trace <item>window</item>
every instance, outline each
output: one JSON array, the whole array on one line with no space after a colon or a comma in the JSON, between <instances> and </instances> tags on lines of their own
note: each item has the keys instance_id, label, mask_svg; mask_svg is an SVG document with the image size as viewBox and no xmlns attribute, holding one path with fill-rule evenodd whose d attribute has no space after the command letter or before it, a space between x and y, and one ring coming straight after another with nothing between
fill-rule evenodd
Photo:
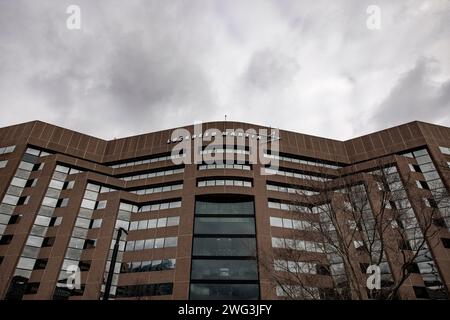
<instances>
[{"instance_id":1,"label":"window","mask_svg":"<svg viewBox=\"0 0 450 320\"><path fill-rule=\"evenodd\" d=\"M28 179L25 185L25 188L32 187L34 187L36 185L37 181L37 179L30 179L29 181Z\"/></svg>"},{"instance_id":2,"label":"window","mask_svg":"<svg viewBox=\"0 0 450 320\"><path fill-rule=\"evenodd\" d=\"M13 237L13 235L3 235L2 237L1 235L0 241L0 245L6 245L10 243Z\"/></svg>"},{"instance_id":3,"label":"window","mask_svg":"<svg viewBox=\"0 0 450 320\"><path fill-rule=\"evenodd\" d=\"M165 238L165 240L164 247L176 247L177 245L177 237L169 237Z\"/></svg>"},{"instance_id":4,"label":"window","mask_svg":"<svg viewBox=\"0 0 450 320\"><path fill-rule=\"evenodd\" d=\"M85 260L84 261L80 261L79 265L80 271L89 271L91 265L91 261Z\"/></svg>"},{"instance_id":5,"label":"window","mask_svg":"<svg viewBox=\"0 0 450 320\"><path fill-rule=\"evenodd\" d=\"M36 260L31 258L21 257L18 262L17 267L19 269L29 270L33 270L35 263Z\"/></svg>"},{"instance_id":6,"label":"window","mask_svg":"<svg viewBox=\"0 0 450 320\"><path fill-rule=\"evenodd\" d=\"M201 217L197 217L195 220L195 225L194 229L196 234L255 234L255 227L254 218L233 218Z\"/></svg>"},{"instance_id":7,"label":"window","mask_svg":"<svg viewBox=\"0 0 450 320\"><path fill-rule=\"evenodd\" d=\"M103 201L98 201L96 204L95 209L99 210L102 209L106 208L107 200L101 200Z\"/></svg>"},{"instance_id":8,"label":"window","mask_svg":"<svg viewBox=\"0 0 450 320\"><path fill-rule=\"evenodd\" d=\"M121 286L117 286L116 297L125 297L148 296L171 295L173 290L173 283L158 283L154 284L137 285Z\"/></svg>"},{"instance_id":9,"label":"window","mask_svg":"<svg viewBox=\"0 0 450 320\"><path fill-rule=\"evenodd\" d=\"M22 216L23 215L17 214L13 215L12 215L8 223L10 225L19 223L20 220Z\"/></svg>"},{"instance_id":10,"label":"window","mask_svg":"<svg viewBox=\"0 0 450 320\"><path fill-rule=\"evenodd\" d=\"M450 239L448 238L441 238L441 240L443 244L443 245L445 248L450 249Z\"/></svg>"},{"instance_id":11,"label":"window","mask_svg":"<svg viewBox=\"0 0 450 320\"><path fill-rule=\"evenodd\" d=\"M43 244L44 238L36 236L29 235L26 244L30 246L36 247L40 247L44 245Z\"/></svg>"},{"instance_id":12,"label":"window","mask_svg":"<svg viewBox=\"0 0 450 320\"><path fill-rule=\"evenodd\" d=\"M167 224L168 228L170 226L175 226L179 225L180 217L178 216L176 217L168 217L167 220Z\"/></svg>"},{"instance_id":13,"label":"window","mask_svg":"<svg viewBox=\"0 0 450 320\"><path fill-rule=\"evenodd\" d=\"M19 197L6 194L3 199L2 203L7 204L13 205L13 206L17 205L19 198Z\"/></svg>"},{"instance_id":14,"label":"window","mask_svg":"<svg viewBox=\"0 0 450 320\"><path fill-rule=\"evenodd\" d=\"M237 300L248 299L255 300L259 299L259 285L255 284L244 284L240 283L238 284L216 283L192 283L190 286L190 298L194 300L214 299L223 300L235 299Z\"/></svg>"},{"instance_id":15,"label":"window","mask_svg":"<svg viewBox=\"0 0 450 320\"><path fill-rule=\"evenodd\" d=\"M164 238L157 238L156 240L155 238L154 247L155 248L163 248L164 246Z\"/></svg>"},{"instance_id":16,"label":"window","mask_svg":"<svg viewBox=\"0 0 450 320\"><path fill-rule=\"evenodd\" d=\"M270 217L270 225L274 227L278 227L282 228L283 226L283 222L282 218L272 217Z\"/></svg>"},{"instance_id":17,"label":"window","mask_svg":"<svg viewBox=\"0 0 450 320\"><path fill-rule=\"evenodd\" d=\"M415 273L420 274L420 270L417 264L413 262L412 264L411 262L411 264L407 266L407 271L410 273Z\"/></svg>"},{"instance_id":18,"label":"window","mask_svg":"<svg viewBox=\"0 0 450 320\"><path fill-rule=\"evenodd\" d=\"M154 243L155 243L154 239L147 239L146 241L145 239L144 249L153 249L154 247Z\"/></svg>"},{"instance_id":19,"label":"window","mask_svg":"<svg viewBox=\"0 0 450 320\"><path fill-rule=\"evenodd\" d=\"M208 260L202 259L200 260L192 259L192 266L191 279L196 280L258 280L258 275L257 264L256 260Z\"/></svg>"},{"instance_id":20,"label":"window","mask_svg":"<svg viewBox=\"0 0 450 320\"><path fill-rule=\"evenodd\" d=\"M93 219L92 221L91 219L90 229L100 228L102 223L102 219Z\"/></svg>"},{"instance_id":21,"label":"window","mask_svg":"<svg viewBox=\"0 0 450 320\"><path fill-rule=\"evenodd\" d=\"M7 160L4 160L0 161L0 168L2 168L6 167L6 166L8 162Z\"/></svg>"},{"instance_id":22,"label":"window","mask_svg":"<svg viewBox=\"0 0 450 320\"><path fill-rule=\"evenodd\" d=\"M29 282L31 283L27 283L25 289L24 294L36 294L38 291L40 284L41 283L35 282Z\"/></svg>"},{"instance_id":23,"label":"window","mask_svg":"<svg viewBox=\"0 0 450 320\"><path fill-rule=\"evenodd\" d=\"M96 240L92 239L86 239L84 244L83 249L90 249L95 248Z\"/></svg>"},{"instance_id":24,"label":"window","mask_svg":"<svg viewBox=\"0 0 450 320\"><path fill-rule=\"evenodd\" d=\"M49 226L57 226L61 224L62 218L63 217L52 217L50 221Z\"/></svg>"},{"instance_id":25,"label":"window","mask_svg":"<svg viewBox=\"0 0 450 320\"><path fill-rule=\"evenodd\" d=\"M58 199L56 206L57 207L66 207L68 205L69 199L67 198L61 198L63 199Z\"/></svg>"},{"instance_id":26,"label":"window","mask_svg":"<svg viewBox=\"0 0 450 320\"><path fill-rule=\"evenodd\" d=\"M423 287L413 286L414 292L415 292L416 298L421 299L429 299L429 295L428 292L425 287Z\"/></svg>"},{"instance_id":27,"label":"window","mask_svg":"<svg viewBox=\"0 0 450 320\"><path fill-rule=\"evenodd\" d=\"M63 187L62 189L65 190L69 189L73 189L75 181L73 179L72 181L68 181L64 182Z\"/></svg>"},{"instance_id":28,"label":"window","mask_svg":"<svg viewBox=\"0 0 450 320\"><path fill-rule=\"evenodd\" d=\"M256 255L256 240L253 238L239 238L217 237L211 237L205 238L194 238L193 253L194 256L234 256L238 257L243 256L250 257Z\"/></svg>"},{"instance_id":29,"label":"window","mask_svg":"<svg viewBox=\"0 0 450 320\"><path fill-rule=\"evenodd\" d=\"M45 269L48 262L48 259L37 259L34 265L33 271L34 270L38 270Z\"/></svg>"},{"instance_id":30,"label":"window","mask_svg":"<svg viewBox=\"0 0 450 320\"><path fill-rule=\"evenodd\" d=\"M42 243L42 247L49 247L53 246L53 245L55 241L55 237L48 237L44 238L44 239Z\"/></svg>"}]
</instances>

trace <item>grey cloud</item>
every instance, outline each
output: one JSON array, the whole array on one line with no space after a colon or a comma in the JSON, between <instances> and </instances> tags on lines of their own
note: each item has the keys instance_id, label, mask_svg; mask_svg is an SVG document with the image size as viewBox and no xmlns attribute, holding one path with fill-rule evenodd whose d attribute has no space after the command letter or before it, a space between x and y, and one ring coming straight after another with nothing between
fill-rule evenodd
<instances>
[{"instance_id":1,"label":"grey cloud","mask_svg":"<svg viewBox=\"0 0 450 320\"><path fill-rule=\"evenodd\" d=\"M294 58L280 52L269 49L266 49L255 52L250 61L244 77L247 83L262 90L275 89L289 85L292 81L294 77L300 70L300 66Z\"/></svg>"},{"instance_id":2,"label":"grey cloud","mask_svg":"<svg viewBox=\"0 0 450 320\"><path fill-rule=\"evenodd\" d=\"M377 129L410 121L417 120L440 123L450 120L450 79L442 82L436 82L429 78L438 66L438 62L430 58L420 58L414 67L400 78L389 94L377 108L371 119L371 125Z\"/></svg>"},{"instance_id":3,"label":"grey cloud","mask_svg":"<svg viewBox=\"0 0 450 320\"><path fill-rule=\"evenodd\" d=\"M0 0L0 126L37 119L102 137L109 138L180 126L197 120L206 121L222 119L225 113L229 119L277 126L291 130L343 139L369 130L368 122L378 129L387 125L415 119L450 124L450 119L445 110L449 105L449 83L450 73L448 27L450 1L437 1L426 4L419 0L411 0L410 7L387 0L378 1L383 13L383 28L378 32L372 32L365 27L366 7L371 1L346 0L341 2L294 0L204 1L77 0L82 12L82 31L70 31L65 28L67 6L75 3L70 0ZM440 62L422 61L392 85L387 79L398 79L399 71L408 70L419 56L433 56ZM358 120L347 115L358 114Z\"/></svg>"}]
</instances>

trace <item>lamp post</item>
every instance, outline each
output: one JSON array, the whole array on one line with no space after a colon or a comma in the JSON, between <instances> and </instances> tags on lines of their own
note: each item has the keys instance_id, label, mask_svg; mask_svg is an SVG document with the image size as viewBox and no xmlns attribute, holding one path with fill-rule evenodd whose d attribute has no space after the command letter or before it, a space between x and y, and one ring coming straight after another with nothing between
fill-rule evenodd
<instances>
[{"instance_id":1,"label":"lamp post","mask_svg":"<svg viewBox=\"0 0 450 320\"><path fill-rule=\"evenodd\" d=\"M122 231L128 234L126 230L124 228L120 227L118 230L117 236L115 242L112 255L111 257L110 266L107 279L105 286L105 291L103 296L103 300L108 300L109 298L112 282L118 252L119 248L119 242L122 235Z\"/></svg>"}]
</instances>

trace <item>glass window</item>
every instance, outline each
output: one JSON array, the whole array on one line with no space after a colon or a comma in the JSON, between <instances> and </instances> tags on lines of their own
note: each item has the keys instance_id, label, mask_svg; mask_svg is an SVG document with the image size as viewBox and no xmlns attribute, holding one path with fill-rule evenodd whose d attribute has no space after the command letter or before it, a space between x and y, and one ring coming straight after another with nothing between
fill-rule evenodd
<instances>
[{"instance_id":1,"label":"glass window","mask_svg":"<svg viewBox=\"0 0 450 320\"><path fill-rule=\"evenodd\" d=\"M93 222L92 223L91 228L100 228L102 223L102 219L95 219L91 221Z\"/></svg>"},{"instance_id":2,"label":"glass window","mask_svg":"<svg viewBox=\"0 0 450 320\"><path fill-rule=\"evenodd\" d=\"M98 209L98 210L106 208L107 202L107 200L101 200L103 201L98 201L96 204L96 209Z\"/></svg>"},{"instance_id":3,"label":"glass window","mask_svg":"<svg viewBox=\"0 0 450 320\"><path fill-rule=\"evenodd\" d=\"M270 225L274 227L281 227L279 228L283 227L283 223L281 218L274 217L270 217Z\"/></svg>"},{"instance_id":4,"label":"glass window","mask_svg":"<svg viewBox=\"0 0 450 320\"><path fill-rule=\"evenodd\" d=\"M148 224L147 228L149 229L156 228L157 223L157 219L150 219L152 220L148 220Z\"/></svg>"},{"instance_id":5,"label":"glass window","mask_svg":"<svg viewBox=\"0 0 450 320\"><path fill-rule=\"evenodd\" d=\"M136 251L145 249L144 248L145 240L137 240L135 241L135 245L134 250Z\"/></svg>"},{"instance_id":6,"label":"glass window","mask_svg":"<svg viewBox=\"0 0 450 320\"><path fill-rule=\"evenodd\" d=\"M78 217L76 220L75 226L88 229L90 224L90 220L88 219L86 219Z\"/></svg>"},{"instance_id":7,"label":"glass window","mask_svg":"<svg viewBox=\"0 0 450 320\"><path fill-rule=\"evenodd\" d=\"M169 237L165 238L165 240L164 247L176 247L177 245L177 237Z\"/></svg>"},{"instance_id":8,"label":"glass window","mask_svg":"<svg viewBox=\"0 0 450 320\"><path fill-rule=\"evenodd\" d=\"M159 218L157 223L157 227L159 228L161 227L165 227L167 223L167 218Z\"/></svg>"},{"instance_id":9,"label":"glass window","mask_svg":"<svg viewBox=\"0 0 450 320\"><path fill-rule=\"evenodd\" d=\"M170 226L174 226L179 225L179 221L180 217L176 216L178 217L169 217L167 220L167 224L168 228Z\"/></svg>"},{"instance_id":10,"label":"glass window","mask_svg":"<svg viewBox=\"0 0 450 320\"><path fill-rule=\"evenodd\" d=\"M246 299L255 300L259 299L259 286L256 284L216 284L212 283L204 284L197 283L190 285L190 298L194 300L241 300Z\"/></svg>"},{"instance_id":11,"label":"glass window","mask_svg":"<svg viewBox=\"0 0 450 320\"><path fill-rule=\"evenodd\" d=\"M15 196L13 196L6 194L4 197L2 202L6 204L15 205L16 205L19 199L19 197Z\"/></svg>"},{"instance_id":12,"label":"glass window","mask_svg":"<svg viewBox=\"0 0 450 320\"><path fill-rule=\"evenodd\" d=\"M34 266L36 260L34 259L22 257L19 260L18 265L17 263L17 268L22 269L29 270L33 270Z\"/></svg>"},{"instance_id":13,"label":"glass window","mask_svg":"<svg viewBox=\"0 0 450 320\"><path fill-rule=\"evenodd\" d=\"M163 248L164 246L164 238L157 238L156 240L155 238L154 248Z\"/></svg>"},{"instance_id":14,"label":"glass window","mask_svg":"<svg viewBox=\"0 0 450 320\"><path fill-rule=\"evenodd\" d=\"M130 223L130 231L136 230L138 229L138 225L139 221L134 221Z\"/></svg>"},{"instance_id":15,"label":"glass window","mask_svg":"<svg viewBox=\"0 0 450 320\"><path fill-rule=\"evenodd\" d=\"M292 229L293 226L292 221L291 219L283 219L283 227L286 228Z\"/></svg>"},{"instance_id":16,"label":"glass window","mask_svg":"<svg viewBox=\"0 0 450 320\"><path fill-rule=\"evenodd\" d=\"M23 187L25 187L25 185L27 181L26 179L25 179L14 177L11 182L10 184L14 186Z\"/></svg>"},{"instance_id":17,"label":"glass window","mask_svg":"<svg viewBox=\"0 0 450 320\"><path fill-rule=\"evenodd\" d=\"M257 262L254 260L206 260L204 259L200 260L192 259L192 267L191 278L195 280L258 280Z\"/></svg>"},{"instance_id":18,"label":"glass window","mask_svg":"<svg viewBox=\"0 0 450 320\"><path fill-rule=\"evenodd\" d=\"M154 241L155 243L154 239L147 239L146 241L145 239L145 244L144 248L147 249L153 249L154 247Z\"/></svg>"},{"instance_id":19,"label":"glass window","mask_svg":"<svg viewBox=\"0 0 450 320\"><path fill-rule=\"evenodd\" d=\"M147 229L147 220L141 220L140 222L139 220L138 229L140 230Z\"/></svg>"},{"instance_id":20,"label":"glass window","mask_svg":"<svg viewBox=\"0 0 450 320\"><path fill-rule=\"evenodd\" d=\"M194 238L193 249L193 255L196 256L256 256L256 240L253 238L229 238L223 237L205 238Z\"/></svg>"},{"instance_id":21,"label":"glass window","mask_svg":"<svg viewBox=\"0 0 450 320\"><path fill-rule=\"evenodd\" d=\"M41 246L43 242L44 238L36 236L32 236L30 235L27 240L26 245L37 247L41 247Z\"/></svg>"},{"instance_id":22,"label":"glass window","mask_svg":"<svg viewBox=\"0 0 450 320\"><path fill-rule=\"evenodd\" d=\"M212 218L208 217L201 218L199 217L195 219L195 233L198 234L255 234L254 218Z\"/></svg>"},{"instance_id":23,"label":"glass window","mask_svg":"<svg viewBox=\"0 0 450 320\"><path fill-rule=\"evenodd\" d=\"M82 204L81 202L81 207L83 208L90 209L94 209L96 204L96 202L91 200L83 199Z\"/></svg>"},{"instance_id":24,"label":"glass window","mask_svg":"<svg viewBox=\"0 0 450 320\"><path fill-rule=\"evenodd\" d=\"M42 236L44 236L46 233L48 228L44 226L33 225L33 226L30 232L31 235ZM16 216L11 216L14 217Z\"/></svg>"},{"instance_id":25,"label":"glass window","mask_svg":"<svg viewBox=\"0 0 450 320\"><path fill-rule=\"evenodd\" d=\"M34 224L42 226L48 226L50 223L51 218L43 216L38 215L35 220Z\"/></svg>"},{"instance_id":26,"label":"glass window","mask_svg":"<svg viewBox=\"0 0 450 320\"><path fill-rule=\"evenodd\" d=\"M254 215L253 201L243 202L212 202L196 201L196 215L209 214L233 214L250 215Z\"/></svg>"},{"instance_id":27,"label":"glass window","mask_svg":"<svg viewBox=\"0 0 450 320\"><path fill-rule=\"evenodd\" d=\"M64 184L64 182L52 179L50 182L49 187L60 190L63 188Z\"/></svg>"},{"instance_id":28,"label":"glass window","mask_svg":"<svg viewBox=\"0 0 450 320\"><path fill-rule=\"evenodd\" d=\"M126 247L125 251L133 251L134 249L134 241L129 241L126 243Z\"/></svg>"}]
</instances>

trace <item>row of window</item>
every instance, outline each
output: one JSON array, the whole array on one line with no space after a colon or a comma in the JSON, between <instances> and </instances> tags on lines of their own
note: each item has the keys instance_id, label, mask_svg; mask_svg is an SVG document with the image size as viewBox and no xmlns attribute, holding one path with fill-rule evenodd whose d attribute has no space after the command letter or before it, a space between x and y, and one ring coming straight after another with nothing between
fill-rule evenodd
<instances>
[{"instance_id":1,"label":"row of window","mask_svg":"<svg viewBox=\"0 0 450 320\"><path fill-rule=\"evenodd\" d=\"M122 211L133 213L138 213L151 211L155 211L168 209L177 208L181 207L181 201L179 200L174 200L170 201L170 200L165 202L161 202L140 206L139 206L121 202L119 208L119 215L121 210Z\"/></svg>"},{"instance_id":2,"label":"row of window","mask_svg":"<svg viewBox=\"0 0 450 320\"><path fill-rule=\"evenodd\" d=\"M168 237L164 238L160 238L140 240L131 241L127 241L125 251L136 251L150 249L165 248L172 247L176 247L177 245L178 238L176 237Z\"/></svg>"},{"instance_id":3,"label":"row of window","mask_svg":"<svg viewBox=\"0 0 450 320\"><path fill-rule=\"evenodd\" d=\"M242 164L219 164L216 163L212 164L208 164L198 165L198 170L220 169L233 169L244 170L248 171L251 170L251 166L250 165Z\"/></svg>"},{"instance_id":4,"label":"row of window","mask_svg":"<svg viewBox=\"0 0 450 320\"><path fill-rule=\"evenodd\" d=\"M32 171L40 170L43 167L39 164L36 164L22 160L8 188L0 206L1 221L0 224L0 237L4 234L8 224L13 224L18 223L20 219L20 215L13 215L16 205L20 205L27 204L29 200L29 196L21 196L24 188L33 186L36 183L37 179L33 180L29 184L29 177ZM5 235L0 240L0 244L9 244L13 236L11 235Z\"/></svg>"},{"instance_id":5,"label":"row of window","mask_svg":"<svg viewBox=\"0 0 450 320\"><path fill-rule=\"evenodd\" d=\"M308 262L290 261L278 259L274 261L274 269L277 271L285 271L295 273L300 273L317 274L317 265L316 263Z\"/></svg>"},{"instance_id":6,"label":"row of window","mask_svg":"<svg viewBox=\"0 0 450 320\"><path fill-rule=\"evenodd\" d=\"M279 286L279 284L276 288L276 292L277 296L282 297L287 297L295 299L295 298L300 299L320 299L320 292L318 288L314 287L307 287L299 285L287 285Z\"/></svg>"},{"instance_id":7,"label":"row of window","mask_svg":"<svg viewBox=\"0 0 450 320\"><path fill-rule=\"evenodd\" d=\"M176 267L176 259L163 259L165 260L142 261L135 261L126 263L122 263L121 273L145 272L157 271L172 270Z\"/></svg>"},{"instance_id":8,"label":"row of window","mask_svg":"<svg viewBox=\"0 0 450 320\"><path fill-rule=\"evenodd\" d=\"M37 262L37 258L41 247L53 246L54 242L54 237L46 237L48 227L61 223L62 217L53 217L53 208L67 206L68 199L59 199L60 193L64 186L64 182L67 176L65 168L58 166L58 171L55 169L40 208L48 208L51 210L40 210L36 216L30 233L27 239L26 244L23 249L17 266L15 271L15 275L29 278L34 267Z\"/></svg>"},{"instance_id":9,"label":"row of window","mask_svg":"<svg viewBox=\"0 0 450 320\"><path fill-rule=\"evenodd\" d=\"M134 175L122 177L119 178L120 180L129 181L139 180L144 179L157 177L170 175L183 173L184 172L184 168L179 168L177 169L173 169L160 171L156 171L144 174Z\"/></svg>"},{"instance_id":10,"label":"row of window","mask_svg":"<svg viewBox=\"0 0 450 320\"><path fill-rule=\"evenodd\" d=\"M268 207L272 209L276 209L288 211L298 212L302 212L318 214L327 210L326 205L322 205L310 207L285 203L282 202L269 200L268 203Z\"/></svg>"},{"instance_id":11,"label":"row of window","mask_svg":"<svg viewBox=\"0 0 450 320\"><path fill-rule=\"evenodd\" d=\"M283 161L295 163L304 164L314 166L329 168L334 169L338 169L342 167L343 166L329 164L315 161L305 160L292 157L283 156L271 154L264 153L264 157L272 159L282 160Z\"/></svg>"},{"instance_id":12,"label":"row of window","mask_svg":"<svg viewBox=\"0 0 450 320\"><path fill-rule=\"evenodd\" d=\"M215 180L210 180L198 181L197 185L198 187L213 186L235 186L248 187L252 187L252 185L251 181L232 179L219 179Z\"/></svg>"},{"instance_id":13,"label":"row of window","mask_svg":"<svg viewBox=\"0 0 450 320\"><path fill-rule=\"evenodd\" d=\"M297 187L291 187L267 183L266 188L269 191L285 192L309 196L321 194L318 192L304 189Z\"/></svg>"},{"instance_id":14,"label":"row of window","mask_svg":"<svg viewBox=\"0 0 450 320\"><path fill-rule=\"evenodd\" d=\"M234 154L240 154L249 155L250 153L249 151L244 149L226 148L209 148L207 149L199 151L201 152L199 153L203 155L208 154Z\"/></svg>"},{"instance_id":15,"label":"row of window","mask_svg":"<svg viewBox=\"0 0 450 320\"><path fill-rule=\"evenodd\" d=\"M26 149L25 153L31 155L38 157L42 157L50 155L51 153L44 151L29 147L29 148Z\"/></svg>"},{"instance_id":16,"label":"row of window","mask_svg":"<svg viewBox=\"0 0 450 320\"><path fill-rule=\"evenodd\" d=\"M15 145L11 145L13 146L1 147L0 148L0 155L13 152L15 149Z\"/></svg>"},{"instance_id":17,"label":"row of window","mask_svg":"<svg viewBox=\"0 0 450 320\"><path fill-rule=\"evenodd\" d=\"M324 251L323 245L317 242L293 239L286 239L282 238L272 237L272 247L275 248L282 248L303 251L321 253L325 252Z\"/></svg>"},{"instance_id":18,"label":"row of window","mask_svg":"<svg viewBox=\"0 0 450 320\"><path fill-rule=\"evenodd\" d=\"M178 155L173 155L161 156L148 159L127 162L113 165L110 165L111 168L119 168L139 165L144 164L154 163L168 160L172 160L181 158L185 157L185 154L179 154L181 155L176 154Z\"/></svg>"},{"instance_id":19,"label":"row of window","mask_svg":"<svg viewBox=\"0 0 450 320\"><path fill-rule=\"evenodd\" d=\"M289 171L282 168L279 169L281 170L276 170L269 168L265 168L265 173L269 175L278 175L297 178L308 180L323 182L333 180L330 178L322 176L318 176L306 174L301 173L293 171Z\"/></svg>"},{"instance_id":20,"label":"row of window","mask_svg":"<svg viewBox=\"0 0 450 320\"><path fill-rule=\"evenodd\" d=\"M122 286L118 286L116 292L116 297L120 298L123 297L133 297L148 296L171 295L173 291L173 283L157 283L155 284L136 285Z\"/></svg>"},{"instance_id":21,"label":"row of window","mask_svg":"<svg viewBox=\"0 0 450 320\"><path fill-rule=\"evenodd\" d=\"M140 195L150 194L164 192L179 190L180 190L183 188L183 184L181 182L180 184L176 184L163 186L154 187L150 188L142 189L131 191L130 192L135 194Z\"/></svg>"},{"instance_id":22,"label":"row of window","mask_svg":"<svg viewBox=\"0 0 450 320\"><path fill-rule=\"evenodd\" d=\"M181 217L178 216L174 217L167 217L156 219L145 220L135 221L130 222L130 226L129 230L131 231L136 230L140 230L156 228L175 226L179 225L180 218Z\"/></svg>"},{"instance_id":23,"label":"row of window","mask_svg":"<svg viewBox=\"0 0 450 320\"><path fill-rule=\"evenodd\" d=\"M270 217L270 224L272 227L276 227L292 229L299 230L318 230L319 227L318 223L308 221L291 219L275 217Z\"/></svg>"}]
</instances>

